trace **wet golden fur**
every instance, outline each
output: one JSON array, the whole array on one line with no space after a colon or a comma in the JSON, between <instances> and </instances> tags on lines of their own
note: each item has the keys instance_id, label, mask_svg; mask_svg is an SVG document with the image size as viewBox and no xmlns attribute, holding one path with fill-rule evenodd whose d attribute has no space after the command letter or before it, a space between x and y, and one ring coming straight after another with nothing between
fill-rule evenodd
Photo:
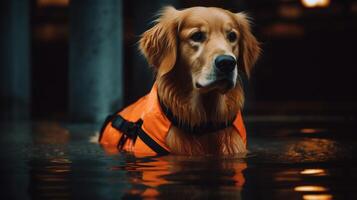
<instances>
[{"instance_id":1,"label":"wet golden fur","mask_svg":"<svg viewBox=\"0 0 357 200\"><path fill-rule=\"evenodd\" d=\"M144 33L140 41L140 49L150 64L156 69L159 99L182 121L192 126L210 121L220 123L232 120L243 106L244 96L239 76L235 87L228 90L219 85L205 89L195 87L195 81L205 72L213 71L210 64L216 55L226 53L233 55L237 58L238 67L242 68L248 76L252 67L257 59L260 51L259 45L255 37L251 34L249 21L244 13L232 13L224 9L216 8L195 7L179 11L172 7L166 7L161 13L154 27ZM232 127L227 128L216 133L212 133L201 136L190 135L175 127L171 127L166 141L173 153L189 155L218 154L228 154L245 153L246 150L242 140ZM207 32L207 40L203 43L197 43L190 41L190 34L198 29ZM227 30L231 32L235 32L238 37L237 42L228 42L225 35Z\"/></svg>"}]
</instances>

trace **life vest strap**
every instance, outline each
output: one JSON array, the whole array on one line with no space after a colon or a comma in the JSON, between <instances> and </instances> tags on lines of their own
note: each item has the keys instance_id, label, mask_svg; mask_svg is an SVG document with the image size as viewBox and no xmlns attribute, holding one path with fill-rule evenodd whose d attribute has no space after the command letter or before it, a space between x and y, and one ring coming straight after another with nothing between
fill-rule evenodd
<instances>
[{"instance_id":1,"label":"life vest strap","mask_svg":"<svg viewBox=\"0 0 357 200\"><path fill-rule=\"evenodd\" d=\"M116 115L112 120L112 126L118 130L122 132L131 139L132 139L136 138L138 131L139 128L140 130L142 123L141 119L137 122L130 122L126 120L122 117L120 115Z\"/></svg>"},{"instance_id":2,"label":"life vest strap","mask_svg":"<svg viewBox=\"0 0 357 200\"><path fill-rule=\"evenodd\" d=\"M123 133L118 143L118 148L121 150L128 139L131 139L135 143L136 138L138 137L149 147L159 155L165 155L170 153L167 150L161 146L146 133L142 128L143 121L140 119L136 122L132 122L125 120L122 116L118 115L116 115L111 119L112 123L112 126L119 131Z\"/></svg>"},{"instance_id":3,"label":"life vest strap","mask_svg":"<svg viewBox=\"0 0 357 200\"><path fill-rule=\"evenodd\" d=\"M208 122L197 125L192 127L192 126L187 123L182 122L178 117L174 115L172 111L166 106L164 104L162 101L159 101L160 106L164 114L167 118L172 124L174 126L192 135L196 135L200 136L208 133L217 132L233 125L233 121L234 122L236 117L235 117L229 121L220 123Z\"/></svg>"}]
</instances>

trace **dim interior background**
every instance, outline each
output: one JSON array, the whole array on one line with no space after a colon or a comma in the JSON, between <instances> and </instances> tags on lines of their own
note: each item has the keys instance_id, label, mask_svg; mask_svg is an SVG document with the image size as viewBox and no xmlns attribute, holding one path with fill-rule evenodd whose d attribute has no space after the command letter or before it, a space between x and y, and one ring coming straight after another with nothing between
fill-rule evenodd
<instances>
[{"instance_id":1,"label":"dim interior background","mask_svg":"<svg viewBox=\"0 0 357 200\"><path fill-rule=\"evenodd\" d=\"M194 6L217 6L236 12L245 11L252 17L254 33L262 45L263 52L253 71L252 78L245 82L247 95L245 113L250 119L261 116L286 116L298 115L319 116L339 116L341 120L354 119L357 108L356 76L357 14L357 1L351 0L342 1L330 0L236 0L232 1L214 0L191 1L185 0L122 1L116 0L71 0L10 0L1 2L1 107L2 119L30 118L35 119L53 119L90 122L104 120L104 116L132 102L149 91L154 80L152 71L137 49L137 42L141 33L151 27L157 11L165 5L173 5L178 9Z\"/></svg>"},{"instance_id":2,"label":"dim interior background","mask_svg":"<svg viewBox=\"0 0 357 200\"><path fill-rule=\"evenodd\" d=\"M356 199L357 172L356 167L356 128L357 94L356 90L357 0L205 0L199 1L179 0L0 0L0 153L0 183L1 199L83 199L144 198L147 190L156 192L156 197L162 198L263 199ZM250 80L245 82L247 96L244 117L248 130L248 147L250 154L244 159L193 159L185 157L135 158L129 154L107 155L99 145L88 142L88 137L93 135L93 129L98 130L106 115L132 102L149 91L154 80L152 71L137 49L137 42L141 33L151 27L157 11L165 5L173 5L179 9L192 6L218 6L235 12L246 11L253 19L253 32L261 43L263 51Z\"/></svg>"}]
</instances>

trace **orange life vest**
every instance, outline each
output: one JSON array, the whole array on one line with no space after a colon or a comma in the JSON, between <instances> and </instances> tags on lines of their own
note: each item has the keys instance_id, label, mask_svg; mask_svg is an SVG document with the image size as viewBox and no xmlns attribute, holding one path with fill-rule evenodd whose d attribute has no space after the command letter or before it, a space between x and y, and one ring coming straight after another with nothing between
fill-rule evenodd
<instances>
[{"instance_id":1,"label":"orange life vest","mask_svg":"<svg viewBox=\"0 0 357 200\"><path fill-rule=\"evenodd\" d=\"M154 84L149 94L141 98L137 101L116 114L108 117L102 128L99 141L109 153L114 153L118 152L118 147L123 150L135 153L137 155L146 155L167 154L171 152L165 141L166 137L172 123L165 115L161 108L157 92L157 85ZM232 123L232 125L236 130L236 131L241 137L244 143L246 144L246 132L240 111L238 112L236 117Z\"/></svg>"}]
</instances>

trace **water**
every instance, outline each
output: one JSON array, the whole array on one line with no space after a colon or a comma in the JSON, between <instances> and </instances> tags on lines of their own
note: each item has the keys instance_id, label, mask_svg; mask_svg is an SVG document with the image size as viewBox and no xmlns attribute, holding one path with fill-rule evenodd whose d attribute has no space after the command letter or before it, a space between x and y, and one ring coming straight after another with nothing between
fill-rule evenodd
<instances>
[{"instance_id":1,"label":"water","mask_svg":"<svg viewBox=\"0 0 357 200\"><path fill-rule=\"evenodd\" d=\"M357 199L356 191L357 181L357 156L356 138L351 129L333 128L316 128L296 126L263 128L250 131L254 133L248 135L248 139L250 152L246 158L228 157L219 158L211 156L199 157L172 156L156 157L137 157L124 153L112 155L105 151L97 144L89 142L89 137L98 126L94 125L75 125L61 124L54 122L38 122L34 123L1 123L0 145L1 153L0 157L1 189L2 199L157 199L292 199Z\"/></svg>"}]
</instances>

